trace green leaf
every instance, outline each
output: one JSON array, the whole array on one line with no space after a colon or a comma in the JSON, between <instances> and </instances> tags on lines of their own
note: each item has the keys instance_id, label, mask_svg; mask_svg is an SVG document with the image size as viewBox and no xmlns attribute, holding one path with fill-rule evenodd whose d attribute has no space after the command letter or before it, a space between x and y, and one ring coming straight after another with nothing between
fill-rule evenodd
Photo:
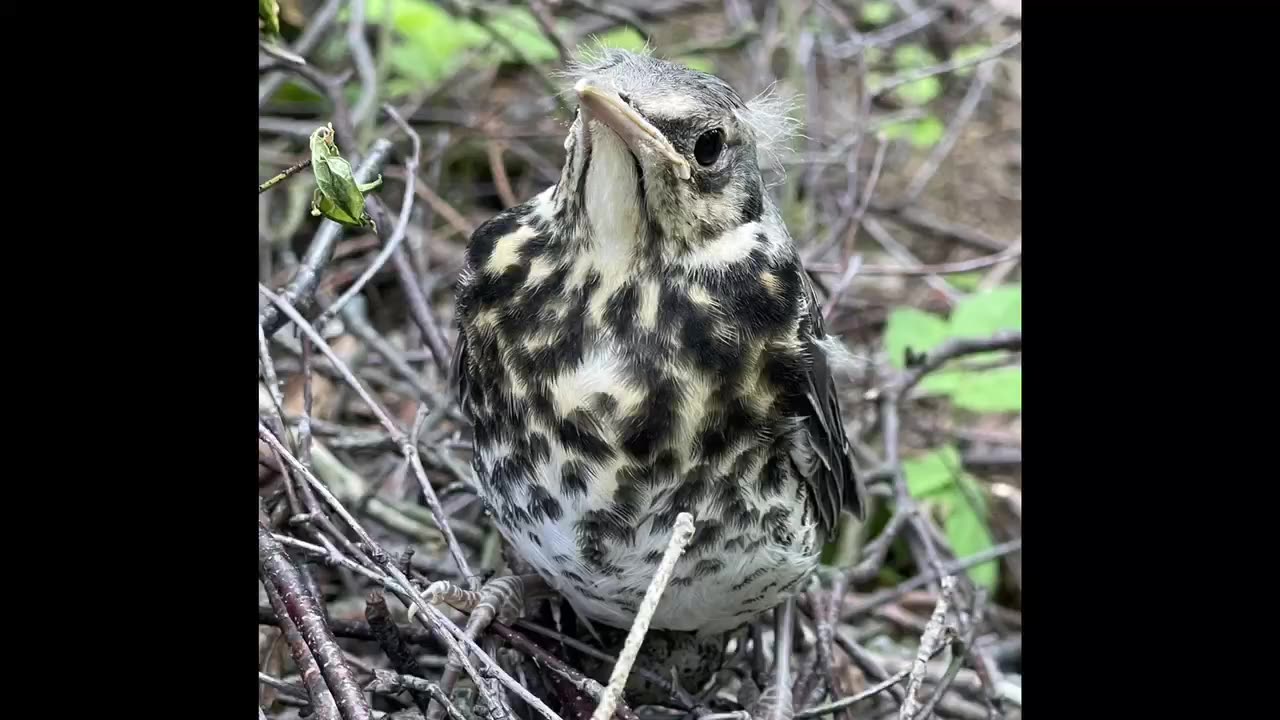
<instances>
[{"instance_id":1,"label":"green leaf","mask_svg":"<svg viewBox=\"0 0 1280 720\"><path fill-rule=\"evenodd\" d=\"M894 64L901 70L909 70L923 68L937 63L935 56L921 45L917 44L907 44L895 48L892 55Z\"/></svg>"},{"instance_id":2,"label":"green leaf","mask_svg":"<svg viewBox=\"0 0 1280 720\"><path fill-rule=\"evenodd\" d=\"M937 117L929 116L912 124L909 138L912 145L918 148L927 148L931 147L941 140L945 130L943 123Z\"/></svg>"},{"instance_id":3,"label":"green leaf","mask_svg":"<svg viewBox=\"0 0 1280 720\"><path fill-rule=\"evenodd\" d=\"M968 296L953 310L950 321L950 327L952 336L974 338L986 337L1001 331L1021 329L1021 286L1015 283L1006 285L981 293Z\"/></svg>"},{"instance_id":4,"label":"green leaf","mask_svg":"<svg viewBox=\"0 0 1280 720\"><path fill-rule=\"evenodd\" d=\"M952 61L960 63L974 59L984 54L990 49L988 45L982 44L969 44L957 48L952 54ZM959 68L954 72L959 76L966 77L972 74L976 66L974 65L970 65Z\"/></svg>"},{"instance_id":5,"label":"green leaf","mask_svg":"<svg viewBox=\"0 0 1280 720\"><path fill-rule=\"evenodd\" d=\"M280 9L277 0L259 0L259 13L262 24L261 28L263 33L270 38L280 36L279 15Z\"/></svg>"},{"instance_id":6,"label":"green leaf","mask_svg":"<svg viewBox=\"0 0 1280 720\"><path fill-rule=\"evenodd\" d=\"M987 370L956 373L955 383L950 393L952 401L957 407L976 413L991 413L1016 412L1022 410L1021 395L1021 367L1005 367Z\"/></svg>"},{"instance_id":7,"label":"green leaf","mask_svg":"<svg viewBox=\"0 0 1280 720\"><path fill-rule=\"evenodd\" d=\"M892 3L885 1L876 0L864 4L861 11L861 18L866 22L874 26L880 26L885 24L892 18L894 10Z\"/></svg>"},{"instance_id":8,"label":"green leaf","mask_svg":"<svg viewBox=\"0 0 1280 720\"><path fill-rule=\"evenodd\" d=\"M638 52L644 49L646 45L645 38L633 28L628 26L615 29L607 33L593 38L593 44L599 47L608 47Z\"/></svg>"},{"instance_id":9,"label":"green leaf","mask_svg":"<svg viewBox=\"0 0 1280 720\"><path fill-rule=\"evenodd\" d=\"M934 99L941 93L942 87L941 81L936 77L926 77L902 85L894 89L893 93L904 102L911 105L923 105Z\"/></svg>"},{"instance_id":10,"label":"green leaf","mask_svg":"<svg viewBox=\"0 0 1280 720\"><path fill-rule=\"evenodd\" d=\"M530 11L523 8L509 8L499 12L494 12L487 22L491 28L501 36L506 38L528 62L535 64L557 59L558 55L554 45L547 39ZM506 57L510 61L516 61L517 57Z\"/></svg>"},{"instance_id":11,"label":"green leaf","mask_svg":"<svg viewBox=\"0 0 1280 720\"><path fill-rule=\"evenodd\" d=\"M960 467L961 461L957 449L949 445L903 461L903 469L911 495L918 499L941 497L947 497L953 492L959 492L955 489L954 476L955 469Z\"/></svg>"},{"instance_id":12,"label":"green leaf","mask_svg":"<svg viewBox=\"0 0 1280 720\"><path fill-rule=\"evenodd\" d=\"M905 368L906 349L910 348L916 354L928 351L946 339L948 334L947 322L940 317L909 307L900 307L893 310L889 315L885 335L885 345L892 364L899 368Z\"/></svg>"},{"instance_id":13,"label":"green leaf","mask_svg":"<svg viewBox=\"0 0 1280 720\"><path fill-rule=\"evenodd\" d=\"M958 559L962 559L989 549L993 545L990 534L983 517L958 493L948 501L949 508L944 524L944 531ZM996 561L989 561L969 569L969 575L974 582L994 590L998 581L998 565Z\"/></svg>"},{"instance_id":14,"label":"green leaf","mask_svg":"<svg viewBox=\"0 0 1280 720\"><path fill-rule=\"evenodd\" d=\"M680 57L676 60L685 65L691 69L711 74L715 73L715 64L710 58L698 55Z\"/></svg>"},{"instance_id":15,"label":"green leaf","mask_svg":"<svg viewBox=\"0 0 1280 720\"><path fill-rule=\"evenodd\" d=\"M984 276L981 271L976 271L972 272L951 274L947 278L952 285L958 289L965 292L973 292Z\"/></svg>"},{"instance_id":16,"label":"green leaf","mask_svg":"<svg viewBox=\"0 0 1280 720\"><path fill-rule=\"evenodd\" d=\"M334 139L334 132L331 124L313 131L310 138L311 154L311 165L317 186L314 193L311 212L313 216L323 216L346 226L357 227L375 227L365 208L364 193L380 187L382 180L381 176L374 182L366 184L357 184L348 160L341 157Z\"/></svg>"}]
</instances>

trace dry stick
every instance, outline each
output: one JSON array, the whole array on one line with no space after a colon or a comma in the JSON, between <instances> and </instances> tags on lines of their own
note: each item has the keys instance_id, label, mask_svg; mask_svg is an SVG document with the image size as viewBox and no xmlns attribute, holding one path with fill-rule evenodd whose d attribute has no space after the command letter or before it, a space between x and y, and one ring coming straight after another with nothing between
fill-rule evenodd
<instances>
[{"instance_id":1,"label":"dry stick","mask_svg":"<svg viewBox=\"0 0 1280 720\"><path fill-rule=\"evenodd\" d=\"M1017 259L1021 256L1022 240L1020 235L1009 247L1009 251L1013 256L1008 261L996 266L983 277L976 287L976 291L980 293L995 288L1011 273L1018 264Z\"/></svg>"},{"instance_id":2,"label":"dry stick","mask_svg":"<svg viewBox=\"0 0 1280 720\"><path fill-rule=\"evenodd\" d=\"M949 61L945 63L927 67L899 76L889 78L875 91L875 95L879 96L889 92L898 87L929 77L954 71L971 65L984 64L1000 56L1016 47L1021 41L1021 32L1017 31L996 44L980 55L969 58Z\"/></svg>"},{"instance_id":3,"label":"dry stick","mask_svg":"<svg viewBox=\"0 0 1280 720\"><path fill-rule=\"evenodd\" d=\"M400 213L390 238L371 264L352 285L319 316L314 324L323 327L335 316L350 299L360 292L369 281L384 265L405 239L408 224L413 206L414 191L421 150L421 143L418 134L409 128L390 105L384 105L384 110L399 124L406 129L412 145L411 154L405 165L405 185Z\"/></svg>"},{"instance_id":4,"label":"dry stick","mask_svg":"<svg viewBox=\"0 0 1280 720\"><path fill-rule=\"evenodd\" d=\"M279 593L271 583L263 582L271 608L260 609L260 617L264 611L272 616L275 625L279 627L305 685L313 707L319 720L338 720L338 710L322 674L310 649L286 609Z\"/></svg>"},{"instance_id":5,"label":"dry stick","mask_svg":"<svg viewBox=\"0 0 1280 720\"><path fill-rule=\"evenodd\" d=\"M489 628L497 635L508 641L513 647L529 656L558 674L580 691L586 694L598 703L602 700L604 688L600 683L578 671L533 642L522 634L494 619ZM620 701L617 707L616 716L624 720L639 720L634 711L626 704Z\"/></svg>"},{"instance_id":6,"label":"dry stick","mask_svg":"<svg viewBox=\"0 0 1280 720\"><path fill-rule=\"evenodd\" d=\"M1011 267L1022 254L1020 241L1006 251L967 260L930 265L908 266L898 266L863 264L858 272L864 276L916 276L966 273L1007 263ZM817 273L834 274L846 271L835 263L814 263L805 267L809 270Z\"/></svg>"},{"instance_id":7,"label":"dry stick","mask_svg":"<svg viewBox=\"0 0 1280 720\"><path fill-rule=\"evenodd\" d=\"M374 678L365 688L371 691L386 694L398 693L401 689L408 690L416 697L422 693L440 701L445 708L451 720L466 720L466 718L450 700L437 684L413 676L393 673L383 669L377 668L373 670Z\"/></svg>"},{"instance_id":8,"label":"dry stick","mask_svg":"<svg viewBox=\"0 0 1280 720\"><path fill-rule=\"evenodd\" d=\"M487 155L497 191L505 207L509 208L519 204L510 183L502 157L503 150L497 141L491 140L487 143Z\"/></svg>"},{"instance_id":9,"label":"dry stick","mask_svg":"<svg viewBox=\"0 0 1280 720\"><path fill-rule=\"evenodd\" d=\"M428 501L432 514L464 578L473 578L472 573L425 474L416 444L401 431L382 407L370 394L313 327L295 309L283 303L282 299L260 284L260 291L295 323L322 351L347 382L357 393L392 437L403 455L408 459ZM335 508L354 529L358 524L326 488L325 492ZM371 547L376 547L372 540L360 530L363 540ZM419 412L425 412L425 407L420 407ZM323 487L316 479L315 485Z\"/></svg>"},{"instance_id":10,"label":"dry stick","mask_svg":"<svg viewBox=\"0 0 1280 720\"><path fill-rule=\"evenodd\" d=\"M877 681L883 681L888 679L890 675L878 660L868 651L859 644L837 632L833 635L833 639L864 674ZM905 691L895 686L890 686L889 691L896 701L901 702L905 699Z\"/></svg>"},{"instance_id":11,"label":"dry stick","mask_svg":"<svg viewBox=\"0 0 1280 720\"><path fill-rule=\"evenodd\" d=\"M923 265L907 247L894 238L885 227L874 218L866 218L863 224L877 242L900 262L914 266ZM926 282L954 305L960 299L961 295L949 282L937 275L925 275Z\"/></svg>"},{"instance_id":12,"label":"dry stick","mask_svg":"<svg viewBox=\"0 0 1280 720\"><path fill-rule=\"evenodd\" d=\"M530 0L530 8L535 19L543 32L555 47L562 63L568 62L570 58L569 45L560 35L555 26L555 19L544 0Z\"/></svg>"},{"instance_id":13,"label":"dry stick","mask_svg":"<svg viewBox=\"0 0 1280 720\"><path fill-rule=\"evenodd\" d=\"M929 699L915 717L919 720L927 720L954 681L965 659L972 656L976 667L979 663L974 653L973 640L980 621L980 605L984 600L985 589L980 589L975 595L973 610L969 626L964 632L963 637L953 642L953 654L947 669L939 680ZM983 698L987 705L988 712L994 714L995 709L991 704L990 698L984 693ZM960 652L956 652L954 648L958 643Z\"/></svg>"},{"instance_id":14,"label":"dry stick","mask_svg":"<svg viewBox=\"0 0 1280 720\"><path fill-rule=\"evenodd\" d=\"M892 588L876 591L842 613L844 619L849 620L870 612L934 581L940 574L934 569L928 569ZM943 564L943 575L961 573L969 569L1021 550L1023 540L1018 539L1000 544L961 559Z\"/></svg>"},{"instance_id":15,"label":"dry stick","mask_svg":"<svg viewBox=\"0 0 1280 720\"><path fill-rule=\"evenodd\" d=\"M262 193L284 180L310 166L311 162L311 158L306 158L300 162L286 169L280 173L266 181L259 186L259 193Z\"/></svg>"},{"instance_id":16,"label":"dry stick","mask_svg":"<svg viewBox=\"0 0 1280 720\"><path fill-rule=\"evenodd\" d=\"M446 337L442 332L431 311L426 297L407 253L403 247L392 258L401 284L406 294L410 316L421 332L435 364L443 377L450 376L451 355Z\"/></svg>"},{"instance_id":17,"label":"dry stick","mask_svg":"<svg viewBox=\"0 0 1280 720\"><path fill-rule=\"evenodd\" d=\"M883 679L875 685L855 695L838 700L828 704L800 711L794 716L793 720L804 720L829 714L842 710L860 701L867 699L887 690L892 694L896 691L901 694L903 689L895 687L909 676L912 668L908 667L892 675L884 675L882 670ZM945 646L940 644L933 652L929 659L941 652Z\"/></svg>"},{"instance_id":18,"label":"dry stick","mask_svg":"<svg viewBox=\"0 0 1280 720\"><path fill-rule=\"evenodd\" d=\"M994 65L987 64L980 67L964 98L953 116L944 136L932 149L923 164L912 178L899 204L904 205L913 203L920 195L929 181L935 174L956 143L962 130L969 120L982 100L994 74Z\"/></svg>"},{"instance_id":19,"label":"dry stick","mask_svg":"<svg viewBox=\"0 0 1280 720\"><path fill-rule=\"evenodd\" d=\"M423 672L414 655L408 648L391 616L383 594L375 589L369 593L366 599L365 616L371 629L377 637L378 643L396 670L403 675L418 677L423 676ZM410 693L416 705L423 713L427 713L431 695L419 690L411 690Z\"/></svg>"},{"instance_id":20,"label":"dry stick","mask_svg":"<svg viewBox=\"0 0 1280 720\"><path fill-rule=\"evenodd\" d=\"M614 665L618 662L616 657L574 638L524 619L515 622L516 627L548 638L593 658ZM641 667L632 670L652 684L675 696L677 691L670 678Z\"/></svg>"},{"instance_id":21,"label":"dry stick","mask_svg":"<svg viewBox=\"0 0 1280 720\"><path fill-rule=\"evenodd\" d=\"M377 72L375 63L365 36L365 13L366 3L362 0L353 0L350 5L350 17L346 37L361 85L360 94L352 114L353 127L363 125L377 98ZM352 137L353 142L357 139Z\"/></svg>"},{"instance_id":22,"label":"dry stick","mask_svg":"<svg viewBox=\"0 0 1280 720\"><path fill-rule=\"evenodd\" d=\"M952 602L956 587L956 576L947 576L942 579L941 584L942 588L936 606L921 638L916 658L910 670L906 701L900 706L899 720L914 720L922 709L918 694L927 672L927 662L933 651L941 645L946 625L946 617Z\"/></svg>"},{"instance_id":23,"label":"dry stick","mask_svg":"<svg viewBox=\"0 0 1280 720\"><path fill-rule=\"evenodd\" d=\"M331 258L335 247L344 232L343 226L330 220L324 220L314 237L294 277L281 293L282 300L295 308L301 307L305 311L311 304L323 270ZM388 157L392 144L386 140L380 139L375 142L364 160L355 171L354 176L357 182L365 183L378 174ZM271 337L284 323L285 318L276 307L266 306L259 315L259 321L267 337Z\"/></svg>"},{"instance_id":24,"label":"dry stick","mask_svg":"<svg viewBox=\"0 0 1280 720\"><path fill-rule=\"evenodd\" d=\"M614 710L621 697L632 666L636 659L653 615L656 610L666 586L670 580L677 562L692 538L695 528L692 515L683 511L677 516L672 534L661 561L647 589L627 637L623 649L615 666L601 701L593 713L592 720L607 720L614 714Z\"/></svg>"},{"instance_id":25,"label":"dry stick","mask_svg":"<svg viewBox=\"0 0 1280 720\"><path fill-rule=\"evenodd\" d=\"M379 578L383 585L396 594L407 605L413 604L420 611L416 618L432 631L459 659L460 664L477 686L480 693L491 706L495 704L475 667L468 660L462 646L477 654L488 671L496 674L501 682L550 720L561 720L554 712L515 681L453 623L423 598L406 575L397 568L384 549L378 546L358 522L350 515L333 494L274 438L260 421L258 433L306 478L371 550L371 558L389 578ZM307 323L304 327L308 333L316 332ZM342 364L340 370L349 375L349 370ZM357 383L354 387L358 392L365 392ZM333 353L326 345L321 345L326 352ZM382 411L375 405L369 406L377 411ZM388 429L395 428L388 422Z\"/></svg>"},{"instance_id":26,"label":"dry stick","mask_svg":"<svg viewBox=\"0 0 1280 720\"><path fill-rule=\"evenodd\" d=\"M266 526L260 520L258 537L260 566L263 576L279 593L281 602L290 619L295 623L311 651L344 720L371 720L372 712L355 679L354 674L331 632L316 601L306 589L300 574Z\"/></svg>"},{"instance_id":27,"label":"dry stick","mask_svg":"<svg viewBox=\"0 0 1280 720\"><path fill-rule=\"evenodd\" d=\"M1022 331L1005 331L983 339L954 338L945 342L927 353L919 364L913 367L905 373L896 392L900 400L904 396L920 382L925 375L936 370L948 361L964 356L999 350L1015 352L1022 349Z\"/></svg>"},{"instance_id":28,"label":"dry stick","mask_svg":"<svg viewBox=\"0 0 1280 720\"><path fill-rule=\"evenodd\" d=\"M328 623L335 636L364 641L377 642L377 636L368 623L334 618ZM441 645L429 631L421 628L397 625L397 628L405 642L438 650ZM258 624L279 627L285 623L277 618L271 608L258 606ZM277 540L282 540L282 536L276 535Z\"/></svg>"}]
</instances>

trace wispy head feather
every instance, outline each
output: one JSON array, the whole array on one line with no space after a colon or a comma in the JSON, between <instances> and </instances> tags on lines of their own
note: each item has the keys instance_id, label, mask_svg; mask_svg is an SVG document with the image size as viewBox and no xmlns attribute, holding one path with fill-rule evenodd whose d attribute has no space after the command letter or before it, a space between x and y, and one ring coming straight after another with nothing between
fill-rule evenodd
<instances>
[{"instance_id":1,"label":"wispy head feather","mask_svg":"<svg viewBox=\"0 0 1280 720\"><path fill-rule=\"evenodd\" d=\"M800 135L801 122L794 117L794 112L800 104L798 98L777 94L775 83L747 102L745 109L738 112L739 119L752 129L762 170L767 167L782 172L784 158L790 151L790 142Z\"/></svg>"}]
</instances>

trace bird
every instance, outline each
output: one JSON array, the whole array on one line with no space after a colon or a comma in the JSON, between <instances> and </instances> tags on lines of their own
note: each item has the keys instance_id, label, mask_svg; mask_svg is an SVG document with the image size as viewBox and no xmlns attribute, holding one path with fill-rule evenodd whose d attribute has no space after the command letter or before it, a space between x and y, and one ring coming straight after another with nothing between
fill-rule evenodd
<instances>
[{"instance_id":1,"label":"bird","mask_svg":"<svg viewBox=\"0 0 1280 720\"><path fill-rule=\"evenodd\" d=\"M793 126L780 99L766 92L746 101L722 78L643 52L602 48L565 69L577 107L564 141L565 158L558 181L525 202L495 214L472 232L456 287L454 372L458 402L473 426L473 466L478 492L496 528L532 573L494 587L509 609L522 590L553 591L591 623L628 629L668 543L678 514L690 512L697 527L650 621L651 628L708 636L739 628L790 597L811 578L844 510L864 521L868 500L847 439L834 381L844 346L827 332L812 281L764 180L764 168Z\"/></svg>"}]
</instances>

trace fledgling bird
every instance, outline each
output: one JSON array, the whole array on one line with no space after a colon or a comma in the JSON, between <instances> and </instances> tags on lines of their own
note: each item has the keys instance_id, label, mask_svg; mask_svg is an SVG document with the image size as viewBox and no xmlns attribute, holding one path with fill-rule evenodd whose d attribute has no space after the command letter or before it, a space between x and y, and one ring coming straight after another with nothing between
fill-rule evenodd
<instances>
[{"instance_id":1,"label":"fledgling bird","mask_svg":"<svg viewBox=\"0 0 1280 720\"><path fill-rule=\"evenodd\" d=\"M815 296L792 239L764 188L761 156L785 130L785 117L767 97L748 104L722 79L653 57L609 49L569 70L579 109L565 140L566 158L558 184L485 222L470 239L457 289L459 402L474 423L474 467L481 495L504 539L583 617L617 628L628 629L681 512L692 513L698 528L652 618L652 628L717 634L741 626L803 587L844 508L863 518L866 494L855 472L830 371L835 342L826 334Z\"/></svg>"}]
</instances>

